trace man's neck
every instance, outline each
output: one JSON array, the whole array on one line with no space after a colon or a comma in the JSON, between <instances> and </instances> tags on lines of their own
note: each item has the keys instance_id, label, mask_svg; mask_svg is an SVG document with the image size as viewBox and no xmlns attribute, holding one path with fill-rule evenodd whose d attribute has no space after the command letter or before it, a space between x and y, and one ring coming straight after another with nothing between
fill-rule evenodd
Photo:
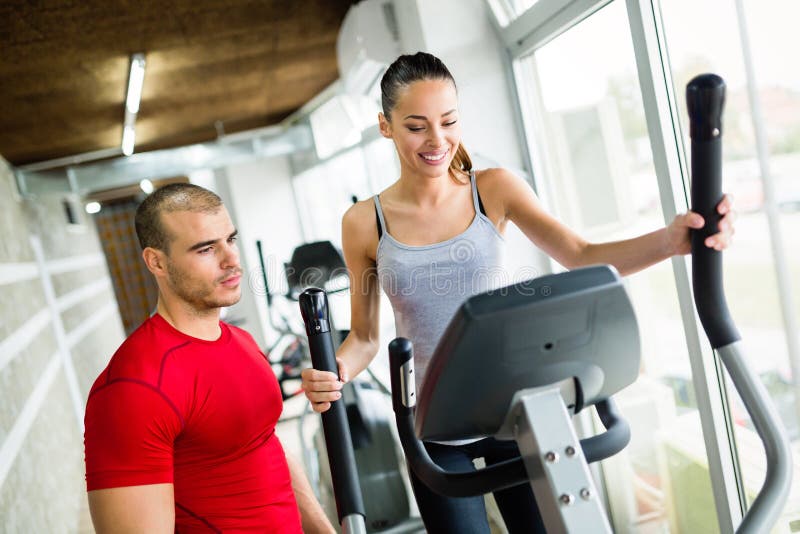
<instances>
[{"instance_id":1,"label":"man's neck","mask_svg":"<svg viewBox=\"0 0 800 534\"><path fill-rule=\"evenodd\" d=\"M201 312L190 307L182 303L169 303L164 299L160 297L157 306L157 313L163 317L166 321L179 331L187 335L204 340L213 341L219 338L221 333L219 322L219 307Z\"/></svg>"}]
</instances>

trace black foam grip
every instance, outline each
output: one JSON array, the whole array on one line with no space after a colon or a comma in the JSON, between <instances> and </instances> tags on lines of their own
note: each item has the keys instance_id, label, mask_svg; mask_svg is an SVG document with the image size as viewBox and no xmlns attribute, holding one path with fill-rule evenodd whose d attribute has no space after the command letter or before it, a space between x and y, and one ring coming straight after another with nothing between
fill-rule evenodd
<instances>
[{"instance_id":1,"label":"black foam grip","mask_svg":"<svg viewBox=\"0 0 800 534\"><path fill-rule=\"evenodd\" d=\"M339 521L345 517L354 514L366 515L359 483L356 463L345 406L341 399L331 402L330 408L322 414L322 423L330 467L333 487ZM314 334L312 329L308 336L309 346L313 367L318 370L334 372L338 377L338 368L336 362L333 342L330 331ZM308 317L307 330L314 324L313 317ZM300 295L301 303L310 296L305 292Z\"/></svg>"},{"instance_id":2,"label":"black foam grip","mask_svg":"<svg viewBox=\"0 0 800 534\"><path fill-rule=\"evenodd\" d=\"M393 408L396 414L401 415L406 415L412 412L411 408L406 407L403 403L402 399L401 376L401 369L404 364L413 358L413 350L412 343L406 338L399 337L391 341L388 348L390 364L390 374Z\"/></svg>"},{"instance_id":3,"label":"black foam grip","mask_svg":"<svg viewBox=\"0 0 800 534\"><path fill-rule=\"evenodd\" d=\"M706 225L701 229L691 231L693 288L695 302L701 322L713 347L718 348L739 340L740 336L730 315L724 293L722 262L722 253L705 246L705 239L718 232L719 215L716 208L722 197L722 123L721 119L725 95L725 83L720 77L712 74L696 76L687 86L687 106L689 111L691 140L691 210L703 216Z\"/></svg>"},{"instance_id":4,"label":"black foam grip","mask_svg":"<svg viewBox=\"0 0 800 534\"><path fill-rule=\"evenodd\" d=\"M601 421L606 429L605 433L579 440L587 463L598 461L607 458L616 454L626 447L630 440L631 434L629 425L621 416L613 400L609 398L595 404L595 408Z\"/></svg>"}]
</instances>

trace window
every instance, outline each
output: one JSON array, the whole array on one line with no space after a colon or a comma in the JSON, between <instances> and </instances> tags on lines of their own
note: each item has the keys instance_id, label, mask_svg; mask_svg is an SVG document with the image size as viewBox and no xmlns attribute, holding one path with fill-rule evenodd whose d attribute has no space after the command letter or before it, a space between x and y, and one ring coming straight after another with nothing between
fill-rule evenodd
<instances>
[{"instance_id":1,"label":"window","mask_svg":"<svg viewBox=\"0 0 800 534\"><path fill-rule=\"evenodd\" d=\"M607 241L635 236L662 227L664 223L625 6L622 2L613 2L517 62L518 86L530 101L522 104L532 111L528 127L540 170L535 179L551 210L573 228L594 241ZM641 374L636 383L616 396L617 403L632 427L632 442L622 453L604 462L603 473L615 532L714 532L719 530L679 306L671 266L665 262L627 278L627 286L637 312L642 338Z\"/></svg>"},{"instance_id":2,"label":"window","mask_svg":"<svg viewBox=\"0 0 800 534\"><path fill-rule=\"evenodd\" d=\"M672 75L679 101L685 147L690 146L685 108L685 86L694 75L712 71L725 79L727 88L723 127L723 188L735 196L739 216L734 246L725 253L725 287L730 309L748 351L749 363L765 385L792 440L795 459L800 452L798 385L799 354L790 355L787 328L792 322L782 310L794 311L794 325L789 327L789 335L796 336L797 316L800 308L800 254L797 247L788 247L800 232L800 70L790 66L782 59L784 50L800 49L800 39L794 23L800 16L800 5L790 0L773 0L743 3L749 48L743 47L735 2L716 0L697 3L686 0L673 0L661 3ZM762 483L765 470L763 449L738 398L734 398L732 409L739 461L747 499L751 502ZM745 54L751 56L765 149L760 155L753 109L748 97ZM789 521L800 519L800 494L795 490L777 527L788 530ZM772 214L765 194L764 183L770 180L773 184L775 196ZM783 279L777 274L776 264L785 268ZM795 481L800 474L796 468Z\"/></svg>"}]
</instances>

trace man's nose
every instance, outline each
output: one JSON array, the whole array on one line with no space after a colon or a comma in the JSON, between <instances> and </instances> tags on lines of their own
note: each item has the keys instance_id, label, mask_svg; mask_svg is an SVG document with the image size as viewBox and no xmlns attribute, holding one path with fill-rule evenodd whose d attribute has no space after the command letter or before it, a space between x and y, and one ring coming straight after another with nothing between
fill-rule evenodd
<instances>
[{"instance_id":1,"label":"man's nose","mask_svg":"<svg viewBox=\"0 0 800 534\"><path fill-rule=\"evenodd\" d=\"M222 259L222 267L225 268L235 267L239 267L239 253L238 248L235 243L230 243L225 249L224 255Z\"/></svg>"}]
</instances>

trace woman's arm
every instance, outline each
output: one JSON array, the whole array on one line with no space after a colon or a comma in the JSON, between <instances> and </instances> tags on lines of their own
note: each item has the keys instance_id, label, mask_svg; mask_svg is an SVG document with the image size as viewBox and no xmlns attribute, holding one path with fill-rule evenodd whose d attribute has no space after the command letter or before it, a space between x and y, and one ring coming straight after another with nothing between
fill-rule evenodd
<instances>
[{"instance_id":1,"label":"woman's arm","mask_svg":"<svg viewBox=\"0 0 800 534\"><path fill-rule=\"evenodd\" d=\"M631 274L677 254L686 254L690 252L690 228L701 228L704 223L701 215L691 212L677 216L669 226L631 239L597 244L590 243L545 211L529 184L505 169L488 169L480 184L482 195L485 190L487 199L499 213L500 224L511 219L532 242L566 268L572 268L595 264L611 264L623 275ZM719 224L720 232L706 239L706 246L720 250L726 248L734 231L733 224L735 217L729 196L725 196L718 206L718 211L723 216Z\"/></svg>"},{"instance_id":2,"label":"woman's arm","mask_svg":"<svg viewBox=\"0 0 800 534\"><path fill-rule=\"evenodd\" d=\"M337 361L340 373L340 378L329 372L318 371L309 368L302 372L303 388L315 411L324 413L330 406L330 402L340 398L340 390L344 383L364 370L374 358L379 348L379 297L377 272L374 256L377 245L377 234L373 204L370 199L355 204L344 215L342 225L342 241L344 257L350 279L351 324L349 334L337 351Z\"/></svg>"}]
</instances>

